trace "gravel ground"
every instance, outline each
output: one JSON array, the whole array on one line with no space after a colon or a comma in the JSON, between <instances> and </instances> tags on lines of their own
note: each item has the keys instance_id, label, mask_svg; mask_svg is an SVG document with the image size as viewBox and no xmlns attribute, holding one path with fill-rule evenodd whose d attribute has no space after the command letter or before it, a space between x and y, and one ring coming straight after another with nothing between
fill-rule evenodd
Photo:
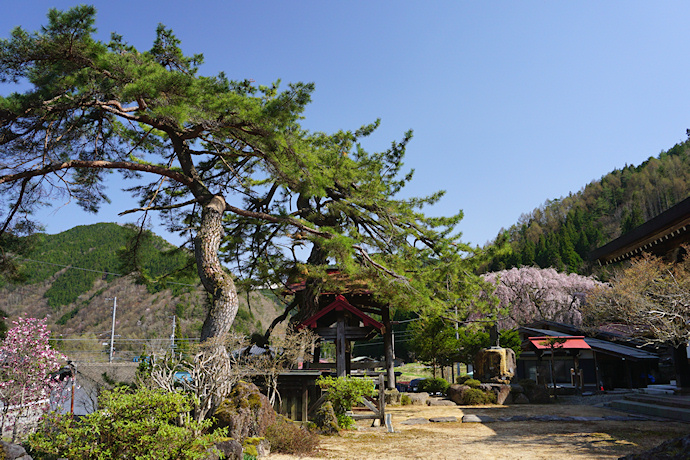
<instances>
[{"instance_id":1,"label":"gravel ground","mask_svg":"<svg viewBox=\"0 0 690 460\"><path fill-rule=\"evenodd\" d=\"M688 433L690 424L654 418L643 420L610 409L604 405L608 402L625 397L626 393L617 393L586 396L560 396L557 404L534 405L528 404L505 406L389 406L395 433L388 433L385 427L372 427L370 421L359 421L357 430L344 432L339 436L321 437L321 450L313 456L301 459L362 459L407 460L412 459L481 460L613 460L625 455L645 451L665 441ZM296 456L271 454L269 460L293 460ZM464 416L475 416L479 423L463 423Z\"/></svg>"},{"instance_id":2,"label":"gravel ground","mask_svg":"<svg viewBox=\"0 0 690 460\"><path fill-rule=\"evenodd\" d=\"M615 400L624 399L626 395L633 394L635 392L618 392L614 393L595 394L584 396L558 396L558 404L573 405L603 405Z\"/></svg>"}]
</instances>

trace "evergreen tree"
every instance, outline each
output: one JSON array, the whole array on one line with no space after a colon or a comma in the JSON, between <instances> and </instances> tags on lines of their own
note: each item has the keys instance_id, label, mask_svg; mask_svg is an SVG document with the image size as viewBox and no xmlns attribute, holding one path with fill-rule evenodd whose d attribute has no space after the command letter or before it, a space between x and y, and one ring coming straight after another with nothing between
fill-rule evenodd
<instances>
[{"instance_id":1,"label":"evergreen tree","mask_svg":"<svg viewBox=\"0 0 690 460\"><path fill-rule=\"evenodd\" d=\"M313 84L296 83L281 91L278 85L257 86L250 81L230 81L223 73L211 77L198 75L203 55L185 56L174 33L160 24L151 50L140 52L115 33L107 44L94 39L95 9L81 5L64 12L50 9L47 25L35 33L17 27L10 38L0 41L0 81L21 84L28 90L0 98L0 205L9 211L3 217L0 233L22 234L34 227L29 213L56 192L66 193L84 209L95 212L107 198L102 181L107 171L117 171L125 178L141 178L129 189L139 200L138 208L122 211L143 213L159 213L171 231L194 235L185 243L194 252L198 275L209 294L210 308L202 329L202 340L227 333L239 309L234 279L221 264L232 262L237 276L256 279L258 283L286 283L290 272L322 278L326 264L335 262L351 275L367 278L378 296L389 296L400 305L437 306L460 299L478 283L465 256L474 250L461 243L454 229L463 214L442 218L427 218L420 209L437 201L443 193L421 198L395 199L412 175L401 173L402 161L411 132L385 152L370 153L361 148L360 140L373 132L379 122L355 130L328 134L307 132L299 123L313 91ZM313 248L306 268L284 253L306 245ZM142 271L134 256L131 268Z\"/></svg>"}]
</instances>

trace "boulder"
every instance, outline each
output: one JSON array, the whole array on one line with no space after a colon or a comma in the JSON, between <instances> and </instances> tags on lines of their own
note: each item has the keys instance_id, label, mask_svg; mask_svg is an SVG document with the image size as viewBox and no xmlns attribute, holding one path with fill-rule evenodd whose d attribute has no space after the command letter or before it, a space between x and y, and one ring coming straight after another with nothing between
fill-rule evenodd
<instances>
[{"instance_id":1,"label":"boulder","mask_svg":"<svg viewBox=\"0 0 690 460\"><path fill-rule=\"evenodd\" d=\"M386 404L397 405L401 404L401 398L402 394L396 389L386 389L384 395L385 393L385 400Z\"/></svg>"},{"instance_id":2,"label":"boulder","mask_svg":"<svg viewBox=\"0 0 690 460\"><path fill-rule=\"evenodd\" d=\"M330 401L327 401L321 405L317 411L313 420L321 434L330 435L338 434L340 430L334 408Z\"/></svg>"},{"instance_id":3,"label":"boulder","mask_svg":"<svg viewBox=\"0 0 690 460\"><path fill-rule=\"evenodd\" d=\"M535 404L546 404L551 402L550 394L545 386L541 385L536 385L532 387L525 387L525 393L530 403Z\"/></svg>"},{"instance_id":4,"label":"boulder","mask_svg":"<svg viewBox=\"0 0 690 460\"><path fill-rule=\"evenodd\" d=\"M511 393L512 391L515 395L516 394L524 393L524 388L519 384L515 383L510 385L511 387Z\"/></svg>"},{"instance_id":5,"label":"boulder","mask_svg":"<svg viewBox=\"0 0 690 460\"><path fill-rule=\"evenodd\" d=\"M510 402L509 398L511 393L511 389L510 385L494 384L496 385L492 385L491 391L493 391L496 395L496 400L497 398L496 404L502 405L506 403L507 399L509 404Z\"/></svg>"},{"instance_id":6,"label":"boulder","mask_svg":"<svg viewBox=\"0 0 690 460\"><path fill-rule=\"evenodd\" d=\"M255 385L247 382L240 381L236 384L231 393L221 404L214 414L215 420L215 428L228 427L228 436L242 443L247 437L263 437L268 426L275 422L276 414L267 397L261 393Z\"/></svg>"},{"instance_id":7,"label":"boulder","mask_svg":"<svg viewBox=\"0 0 690 460\"><path fill-rule=\"evenodd\" d=\"M429 393L425 392L420 392L418 393L408 393L409 398L410 396L410 401L412 405L425 405L427 400L429 397Z\"/></svg>"},{"instance_id":8,"label":"boulder","mask_svg":"<svg viewBox=\"0 0 690 460\"><path fill-rule=\"evenodd\" d=\"M203 459L206 460L220 460L221 458L225 460L242 460L244 456L242 445L237 441L233 439L228 440L219 442L209 449L209 455Z\"/></svg>"},{"instance_id":9,"label":"boulder","mask_svg":"<svg viewBox=\"0 0 690 460\"><path fill-rule=\"evenodd\" d=\"M519 393L517 394L513 394L511 404L529 404L530 402L526 395L523 393Z\"/></svg>"},{"instance_id":10,"label":"boulder","mask_svg":"<svg viewBox=\"0 0 690 460\"><path fill-rule=\"evenodd\" d=\"M456 406L456 404L454 401L443 398L431 398L426 401L427 406Z\"/></svg>"},{"instance_id":11,"label":"boulder","mask_svg":"<svg viewBox=\"0 0 690 460\"><path fill-rule=\"evenodd\" d=\"M10 443L4 441L0 441L0 446L2 457L0 457L4 460L32 460L32 457L27 454L24 448L19 445Z\"/></svg>"},{"instance_id":12,"label":"boulder","mask_svg":"<svg viewBox=\"0 0 690 460\"><path fill-rule=\"evenodd\" d=\"M457 384L453 384L449 386L447 393L448 398L457 404L463 404L462 399L462 393L471 388L466 385Z\"/></svg>"}]
</instances>

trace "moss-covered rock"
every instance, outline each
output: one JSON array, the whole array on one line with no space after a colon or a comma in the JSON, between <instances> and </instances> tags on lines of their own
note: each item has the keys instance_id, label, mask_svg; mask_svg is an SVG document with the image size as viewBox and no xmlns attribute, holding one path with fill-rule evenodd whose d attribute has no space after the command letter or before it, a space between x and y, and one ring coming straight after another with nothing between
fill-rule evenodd
<instances>
[{"instance_id":1,"label":"moss-covered rock","mask_svg":"<svg viewBox=\"0 0 690 460\"><path fill-rule=\"evenodd\" d=\"M241 381L236 384L231 393L221 404L214 414L216 428L228 427L228 435L242 444L248 437L263 437L268 426L275 422L276 414L267 397L260 393L259 389L253 384Z\"/></svg>"},{"instance_id":2,"label":"moss-covered rock","mask_svg":"<svg viewBox=\"0 0 690 460\"><path fill-rule=\"evenodd\" d=\"M334 408L331 402L327 400L317 411L314 420L318 430L322 434L329 435L338 434L340 430Z\"/></svg>"}]
</instances>

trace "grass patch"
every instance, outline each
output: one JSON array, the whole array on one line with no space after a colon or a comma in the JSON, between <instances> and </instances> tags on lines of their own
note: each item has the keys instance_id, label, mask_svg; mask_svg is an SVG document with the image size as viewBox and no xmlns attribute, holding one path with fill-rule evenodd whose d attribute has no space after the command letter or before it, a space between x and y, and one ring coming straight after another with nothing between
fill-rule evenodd
<instances>
[{"instance_id":1,"label":"grass patch","mask_svg":"<svg viewBox=\"0 0 690 460\"><path fill-rule=\"evenodd\" d=\"M395 368L395 372L401 372L401 375L396 379L402 381L409 381L413 379L422 378L427 378L432 377L432 369L423 364L419 363L408 363L401 366Z\"/></svg>"}]
</instances>

